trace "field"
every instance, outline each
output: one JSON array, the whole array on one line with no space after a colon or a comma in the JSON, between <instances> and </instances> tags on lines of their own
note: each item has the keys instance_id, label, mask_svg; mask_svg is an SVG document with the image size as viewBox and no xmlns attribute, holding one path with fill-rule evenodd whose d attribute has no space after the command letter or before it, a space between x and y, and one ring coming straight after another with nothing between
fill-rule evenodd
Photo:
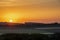
<instances>
[{"instance_id":1,"label":"field","mask_svg":"<svg viewBox=\"0 0 60 40\"><path fill-rule=\"evenodd\" d=\"M43 27L37 28L39 27L33 28L26 28L14 27L0 27L0 33L30 33L28 34L33 33L46 33L44 34L49 33L47 34L51 33L55 33L60 32L60 27Z\"/></svg>"}]
</instances>

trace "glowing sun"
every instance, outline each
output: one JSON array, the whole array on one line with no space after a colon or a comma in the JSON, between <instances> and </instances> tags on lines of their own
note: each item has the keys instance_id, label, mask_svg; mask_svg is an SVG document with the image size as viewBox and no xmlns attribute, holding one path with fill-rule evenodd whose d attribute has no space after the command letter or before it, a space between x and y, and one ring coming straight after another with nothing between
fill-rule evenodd
<instances>
[{"instance_id":1,"label":"glowing sun","mask_svg":"<svg viewBox=\"0 0 60 40\"><path fill-rule=\"evenodd\" d=\"M10 18L9 22L13 22L12 18L11 20Z\"/></svg>"},{"instance_id":2,"label":"glowing sun","mask_svg":"<svg viewBox=\"0 0 60 40\"><path fill-rule=\"evenodd\" d=\"M21 22L20 20L22 20L23 16L19 14L16 13L7 13L3 15L3 19L4 19L3 21L5 22L13 22L13 23L17 23L19 21ZM19 19L21 19L19 20Z\"/></svg>"}]
</instances>

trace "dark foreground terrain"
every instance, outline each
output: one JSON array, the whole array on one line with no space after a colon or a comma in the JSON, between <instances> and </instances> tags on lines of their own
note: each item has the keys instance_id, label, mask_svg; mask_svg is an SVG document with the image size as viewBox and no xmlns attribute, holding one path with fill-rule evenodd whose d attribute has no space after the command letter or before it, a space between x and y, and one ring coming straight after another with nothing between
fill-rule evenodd
<instances>
[{"instance_id":1,"label":"dark foreground terrain","mask_svg":"<svg viewBox=\"0 0 60 40\"><path fill-rule=\"evenodd\" d=\"M23 34L19 33L8 33L0 35L0 40L60 40L60 33L50 34L33 34L21 33Z\"/></svg>"},{"instance_id":2,"label":"dark foreground terrain","mask_svg":"<svg viewBox=\"0 0 60 40\"><path fill-rule=\"evenodd\" d=\"M0 40L60 40L60 24L54 23L56 24L47 24L33 23L28 23L22 24L8 23L0 23Z\"/></svg>"}]
</instances>

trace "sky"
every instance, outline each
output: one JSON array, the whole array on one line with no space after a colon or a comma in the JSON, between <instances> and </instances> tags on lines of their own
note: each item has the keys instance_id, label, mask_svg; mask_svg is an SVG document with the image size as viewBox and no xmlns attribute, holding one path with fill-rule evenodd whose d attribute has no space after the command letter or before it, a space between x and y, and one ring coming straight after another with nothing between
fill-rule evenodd
<instances>
[{"instance_id":1,"label":"sky","mask_svg":"<svg viewBox=\"0 0 60 40\"><path fill-rule=\"evenodd\" d=\"M47 23L59 22L60 24L60 0L0 0L0 22L10 22L12 19L12 22L20 22L18 23L25 22L34 22Z\"/></svg>"}]
</instances>

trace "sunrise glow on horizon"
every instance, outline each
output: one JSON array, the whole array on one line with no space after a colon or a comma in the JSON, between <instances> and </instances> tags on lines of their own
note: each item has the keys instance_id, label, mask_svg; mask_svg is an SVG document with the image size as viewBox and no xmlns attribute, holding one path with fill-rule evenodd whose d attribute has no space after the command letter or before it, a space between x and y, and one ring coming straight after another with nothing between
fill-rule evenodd
<instances>
[{"instance_id":1,"label":"sunrise glow on horizon","mask_svg":"<svg viewBox=\"0 0 60 40\"><path fill-rule=\"evenodd\" d=\"M0 0L0 22L14 22L18 23L27 22L37 22L46 23L59 22L60 24L60 1L58 0Z\"/></svg>"}]
</instances>

